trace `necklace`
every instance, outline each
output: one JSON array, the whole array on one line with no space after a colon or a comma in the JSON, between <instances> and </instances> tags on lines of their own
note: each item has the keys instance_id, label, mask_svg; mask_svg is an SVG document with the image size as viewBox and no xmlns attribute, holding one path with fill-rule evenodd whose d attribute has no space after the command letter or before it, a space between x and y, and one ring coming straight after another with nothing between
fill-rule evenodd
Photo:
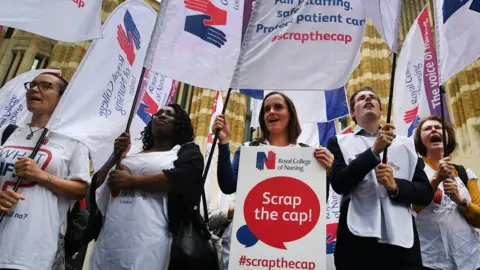
<instances>
[{"instance_id":1,"label":"necklace","mask_svg":"<svg viewBox=\"0 0 480 270\"><path fill-rule=\"evenodd\" d=\"M32 124L28 124L28 125L30 129L30 134L28 134L26 138L27 140L31 140L33 136L34 133L40 130L45 129L43 128L38 128L37 130L33 131L31 125Z\"/></svg>"}]
</instances>

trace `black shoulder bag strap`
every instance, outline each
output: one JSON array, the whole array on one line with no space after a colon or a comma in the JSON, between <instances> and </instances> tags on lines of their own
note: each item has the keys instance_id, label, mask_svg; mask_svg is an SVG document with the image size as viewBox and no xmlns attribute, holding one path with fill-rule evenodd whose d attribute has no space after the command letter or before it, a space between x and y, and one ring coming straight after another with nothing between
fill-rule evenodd
<instances>
[{"instance_id":1,"label":"black shoulder bag strap","mask_svg":"<svg viewBox=\"0 0 480 270\"><path fill-rule=\"evenodd\" d=\"M5 129L3 132L1 139L1 143L0 145L3 145L11 135L16 130L18 126L13 124L9 124Z\"/></svg>"},{"instance_id":2,"label":"black shoulder bag strap","mask_svg":"<svg viewBox=\"0 0 480 270\"><path fill-rule=\"evenodd\" d=\"M465 168L461 165L456 165L454 164L455 169L458 173L459 177L462 181L467 188L468 179L468 176Z\"/></svg>"}]
</instances>

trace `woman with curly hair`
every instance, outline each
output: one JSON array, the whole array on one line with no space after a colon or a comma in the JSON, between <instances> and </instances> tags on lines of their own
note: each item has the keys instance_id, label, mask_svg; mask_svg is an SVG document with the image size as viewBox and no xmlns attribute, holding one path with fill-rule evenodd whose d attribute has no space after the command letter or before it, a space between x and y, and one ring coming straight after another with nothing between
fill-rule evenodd
<instances>
[{"instance_id":1,"label":"woman with curly hair","mask_svg":"<svg viewBox=\"0 0 480 270\"><path fill-rule=\"evenodd\" d=\"M90 269L156 269L163 270L169 268L172 242L172 237L183 220L199 202L203 186L202 175L204 164L202 155L198 146L193 143L194 136L191 120L186 112L178 104L171 104L158 111L142 132L143 152L126 155L130 147L130 135L124 132L115 140L114 154L97 174L96 183L99 187L96 191L96 202L103 217L103 225L93 252ZM123 158L119 170L112 170L117 160Z\"/></svg>"}]
</instances>

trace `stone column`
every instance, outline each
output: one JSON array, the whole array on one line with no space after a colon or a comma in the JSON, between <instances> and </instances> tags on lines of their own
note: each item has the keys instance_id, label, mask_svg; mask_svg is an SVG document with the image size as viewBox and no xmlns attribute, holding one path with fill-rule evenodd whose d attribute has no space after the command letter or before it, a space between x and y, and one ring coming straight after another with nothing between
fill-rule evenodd
<instances>
[{"instance_id":1,"label":"stone column","mask_svg":"<svg viewBox=\"0 0 480 270\"><path fill-rule=\"evenodd\" d=\"M43 56L40 64L40 69L41 69L45 68L47 59L49 57Z\"/></svg>"},{"instance_id":2,"label":"stone column","mask_svg":"<svg viewBox=\"0 0 480 270\"><path fill-rule=\"evenodd\" d=\"M18 70L17 75L31 70L32 68L33 63L35 59L36 53L36 45L35 43L31 43L25 52L25 53L21 62L20 66Z\"/></svg>"},{"instance_id":3,"label":"stone column","mask_svg":"<svg viewBox=\"0 0 480 270\"><path fill-rule=\"evenodd\" d=\"M20 62L24 53L23 51L17 51L16 55L14 59L14 61L8 73L6 82L10 80L15 77L16 73L16 71L18 68L20 64Z\"/></svg>"},{"instance_id":4,"label":"stone column","mask_svg":"<svg viewBox=\"0 0 480 270\"><path fill-rule=\"evenodd\" d=\"M3 82L4 82L8 74L10 66L15 56L12 50L10 50L5 53L0 64L0 86L3 86Z\"/></svg>"}]
</instances>

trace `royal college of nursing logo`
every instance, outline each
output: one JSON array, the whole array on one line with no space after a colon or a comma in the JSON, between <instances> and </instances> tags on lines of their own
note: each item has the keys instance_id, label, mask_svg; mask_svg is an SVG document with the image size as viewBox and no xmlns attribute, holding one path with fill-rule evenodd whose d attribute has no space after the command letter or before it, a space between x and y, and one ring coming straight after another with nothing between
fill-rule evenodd
<instances>
[{"instance_id":1,"label":"royal college of nursing logo","mask_svg":"<svg viewBox=\"0 0 480 270\"><path fill-rule=\"evenodd\" d=\"M403 118L405 123L410 125L408 129L408 137L410 137L418 124L419 124L420 118L419 114L418 116L419 105L417 103L416 107L410 110L406 111Z\"/></svg>"},{"instance_id":2,"label":"royal college of nursing logo","mask_svg":"<svg viewBox=\"0 0 480 270\"><path fill-rule=\"evenodd\" d=\"M124 16L124 25L119 24L117 27L117 39L120 46L124 52L130 65L132 66L136 59L136 54L141 48L141 37L140 33L130 12L127 10ZM146 125L151 119L152 115L158 111L158 105L150 96L146 90L141 101L138 107L137 114L142 120Z\"/></svg>"},{"instance_id":3,"label":"royal college of nursing logo","mask_svg":"<svg viewBox=\"0 0 480 270\"><path fill-rule=\"evenodd\" d=\"M224 32L214 27L215 26L225 26L227 23L227 11L217 7L209 0L184 0L185 7L189 10L200 12L201 14L186 16L184 31L188 32L217 47L220 48L227 42L226 36Z\"/></svg>"},{"instance_id":4,"label":"royal college of nursing logo","mask_svg":"<svg viewBox=\"0 0 480 270\"><path fill-rule=\"evenodd\" d=\"M121 48L124 52L131 67L135 61L136 57L136 52L140 50L141 46L141 38L140 33L137 27L133 18L128 10L127 10L124 16L124 25L120 24L117 27L117 39L119 44Z\"/></svg>"},{"instance_id":5,"label":"royal college of nursing logo","mask_svg":"<svg viewBox=\"0 0 480 270\"><path fill-rule=\"evenodd\" d=\"M268 153L268 157L267 154L264 152L257 152L256 164L256 168L261 171L265 169L264 168L265 166L268 170L272 170L275 169L276 161L276 153L272 151L269 151Z\"/></svg>"},{"instance_id":6,"label":"royal college of nursing logo","mask_svg":"<svg viewBox=\"0 0 480 270\"><path fill-rule=\"evenodd\" d=\"M330 224L327 224L326 230L327 234L326 240L327 244L327 254L334 254L336 243L337 237L337 233L338 223L334 223Z\"/></svg>"}]
</instances>

